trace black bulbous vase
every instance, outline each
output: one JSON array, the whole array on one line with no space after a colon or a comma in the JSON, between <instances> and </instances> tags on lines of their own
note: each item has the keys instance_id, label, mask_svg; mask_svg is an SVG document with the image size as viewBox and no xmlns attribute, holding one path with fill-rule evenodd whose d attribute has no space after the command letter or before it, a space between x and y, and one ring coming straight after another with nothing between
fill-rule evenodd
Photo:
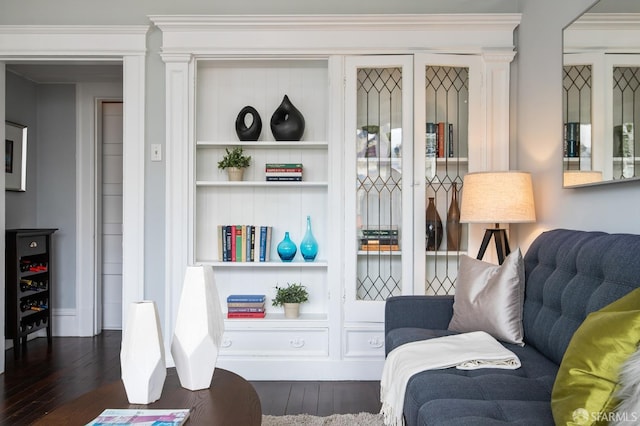
<instances>
[{"instance_id":1,"label":"black bulbous vase","mask_svg":"<svg viewBox=\"0 0 640 426\"><path fill-rule=\"evenodd\" d=\"M285 95L282 102L272 115L270 125L274 138L278 141L299 141L302 137L305 127L305 121L301 112L292 104L287 95Z\"/></svg>"},{"instance_id":2,"label":"black bulbous vase","mask_svg":"<svg viewBox=\"0 0 640 426\"><path fill-rule=\"evenodd\" d=\"M250 106L244 106L239 113L235 122L236 133L240 141L257 141L260 135L262 128L262 121L256 109ZM252 120L251 125L247 127L245 120L247 115L252 115Z\"/></svg>"}]
</instances>

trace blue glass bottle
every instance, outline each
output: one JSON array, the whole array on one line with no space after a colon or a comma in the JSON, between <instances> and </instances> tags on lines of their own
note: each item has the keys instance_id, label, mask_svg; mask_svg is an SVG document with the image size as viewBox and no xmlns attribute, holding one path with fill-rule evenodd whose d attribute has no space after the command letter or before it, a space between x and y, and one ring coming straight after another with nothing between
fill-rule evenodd
<instances>
[{"instance_id":1,"label":"blue glass bottle","mask_svg":"<svg viewBox=\"0 0 640 426\"><path fill-rule=\"evenodd\" d=\"M285 232L284 239L279 243L277 247L277 251L279 256L283 262L291 262L295 256L297 252L297 248L294 242L290 239L289 232Z\"/></svg>"},{"instance_id":2,"label":"blue glass bottle","mask_svg":"<svg viewBox=\"0 0 640 426\"><path fill-rule=\"evenodd\" d=\"M318 246L317 242L314 237L312 232L311 225L310 216L307 216L307 227L305 235L303 239L300 244L300 250L303 257L305 261L309 262L314 261L316 257L318 252Z\"/></svg>"}]
</instances>

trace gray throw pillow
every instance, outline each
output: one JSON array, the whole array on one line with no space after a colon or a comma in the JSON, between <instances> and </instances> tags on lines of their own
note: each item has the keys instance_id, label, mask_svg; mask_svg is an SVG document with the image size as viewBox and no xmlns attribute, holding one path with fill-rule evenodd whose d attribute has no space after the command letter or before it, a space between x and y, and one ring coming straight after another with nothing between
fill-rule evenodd
<instances>
[{"instance_id":1,"label":"gray throw pillow","mask_svg":"<svg viewBox=\"0 0 640 426\"><path fill-rule=\"evenodd\" d=\"M524 345L522 320L524 295L524 263L519 247L505 259L502 265L497 265L485 262L462 255L456 283L453 308L453 316L447 329L460 332L483 331L504 342Z\"/></svg>"}]
</instances>

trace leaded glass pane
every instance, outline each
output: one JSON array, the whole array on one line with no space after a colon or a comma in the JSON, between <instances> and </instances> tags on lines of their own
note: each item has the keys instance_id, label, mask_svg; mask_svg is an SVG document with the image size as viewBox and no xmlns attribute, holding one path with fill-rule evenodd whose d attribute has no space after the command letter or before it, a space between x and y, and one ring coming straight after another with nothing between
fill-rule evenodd
<instances>
[{"instance_id":1,"label":"leaded glass pane","mask_svg":"<svg viewBox=\"0 0 640 426\"><path fill-rule=\"evenodd\" d=\"M442 234L432 250L426 250L426 271L425 294L435 295L452 294L455 289L460 253L465 251L468 231L467 226L454 223L447 223L447 216L453 202L454 189L457 193L457 205L460 206L461 194L463 187L463 178L468 170L468 131L469 109L469 69L465 67L439 66L427 66L425 72L425 145L425 179L426 187L425 200L433 199L439 217L442 223ZM457 248L452 242L450 248L446 233L450 233L457 228L453 241L459 241ZM425 250L427 244L425 236Z\"/></svg>"},{"instance_id":2,"label":"leaded glass pane","mask_svg":"<svg viewBox=\"0 0 640 426\"><path fill-rule=\"evenodd\" d=\"M400 242L402 237L401 221L402 163L402 68L359 68L357 74L357 127L355 131L357 167L356 194L356 222L358 243L357 286L357 300L382 301L393 295L401 294L402 279Z\"/></svg>"}]
</instances>

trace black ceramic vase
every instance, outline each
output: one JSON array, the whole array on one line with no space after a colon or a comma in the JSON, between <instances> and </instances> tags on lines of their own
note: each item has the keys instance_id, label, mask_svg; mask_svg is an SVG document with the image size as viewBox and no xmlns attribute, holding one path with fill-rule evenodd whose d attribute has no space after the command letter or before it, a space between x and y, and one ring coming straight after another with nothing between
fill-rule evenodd
<instances>
[{"instance_id":1,"label":"black ceramic vase","mask_svg":"<svg viewBox=\"0 0 640 426\"><path fill-rule=\"evenodd\" d=\"M239 113L236 119L235 126L237 135L240 141L257 141L260 135L262 128L262 121L256 109L250 106L244 106ZM245 121L247 115L252 115L252 121L248 128Z\"/></svg>"},{"instance_id":2,"label":"black ceramic vase","mask_svg":"<svg viewBox=\"0 0 640 426\"><path fill-rule=\"evenodd\" d=\"M274 138L278 141L299 141L302 137L305 127L305 121L301 112L292 104L287 95L285 95L279 107L276 109L271 118L270 125Z\"/></svg>"},{"instance_id":3,"label":"black ceramic vase","mask_svg":"<svg viewBox=\"0 0 640 426\"><path fill-rule=\"evenodd\" d=\"M426 211L426 249L429 251L434 251L438 249L441 243L443 236L443 225L435 206L433 197L428 197L428 205Z\"/></svg>"}]
</instances>

